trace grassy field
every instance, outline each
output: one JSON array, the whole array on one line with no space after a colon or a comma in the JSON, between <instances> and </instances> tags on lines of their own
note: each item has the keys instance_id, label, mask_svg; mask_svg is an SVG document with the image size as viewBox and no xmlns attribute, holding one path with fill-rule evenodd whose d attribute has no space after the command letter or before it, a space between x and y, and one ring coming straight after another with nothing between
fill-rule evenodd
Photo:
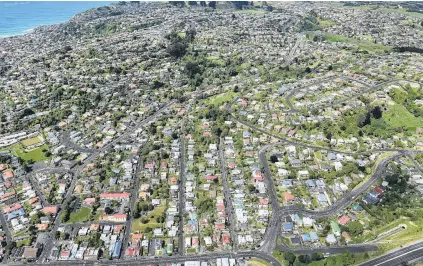
<instances>
[{"instance_id":1,"label":"grassy field","mask_svg":"<svg viewBox=\"0 0 423 266\"><path fill-rule=\"evenodd\" d=\"M391 126L395 128L402 127L412 130L423 125L423 120L422 118L418 118L416 117L407 110L403 105L395 104L391 106L389 106L387 111L383 113L383 119Z\"/></svg>"},{"instance_id":2,"label":"grassy field","mask_svg":"<svg viewBox=\"0 0 423 266\"><path fill-rule=\"evenodd\" d=\"M340 42L353 44L358 46L359 49L366 51L373 54L374 53L382 53L386 51L388 51L392 49L392 47L381 45L383 44L376 44L371 41L367 40L361 40L353 38L349 38L341 35L329 34L324 34L324 39L328 42ZM314 35L311 31L309 34L309 39L313 39Z\"/></svg>"},{"instance_id":3,"label":"grassy field","mask_svg":"<svg viewBox=\"0 0 423 266\"><path fill-rule=\"evenodd\" d=\"M336 23L336 22L329 20L325 20L319 17L318 16L318 21L320 26L325 27L329 27L337 24Z\"/></svg>"},{"instance_id":4,"label":"grassy field","mask_svg":"<svg viewBox=\"0 0 423 266\"><path fill-rule=\"evenodd\" d=\"M210 104L212 104L216 106L219 106L234 99L238 94L239 93L231 92L226 92L228 93L224 93L217 95L213 96L205 100L205 103Z\"/></svg>"},{"instance_id":5,"label":"grassy field","mask_svg":"<svg viewBox=\"0 0 423 266\"><path fill-rule=\"evenodd\" d=\"M253 266L270 266L270 263L260 259L252 259L248 261L247 264Z\"/></svg>"},{"instance_id":6,"label":"grassy field","mask_svg":"<svg viewBox=\"0 0 423 266\"><path fill-rule=\"evenodd\" d=\"M361 6L351 7L351 6L348 8L354 8L371 10L375 10L388 13L397 13L407 15L418 18L423 19L423 13L413 12L409 12L405 9L384 8L378 8L374 6L362 5Z\"/></svg>"},{"instance_id":7,"label":"grassy field","mask_svg":"<svg viewBox=\"0 0 423 266\"><path fill-rule=\"evenodd\" d=\"M152 229L160 227L163 225L161 223L157 223L156 218L160 216L166 211L166 207L164 206L159 206L149 213L148 217L150 220L148 223L144 224L141 222L141 218L137 219L134 219L133 223L132 224L132 232L136 232L139 231L143 232L147 227L154 228Z\"/></svg>"},{"instance_id":8,"label":"grassy field","mask_svg":"<svg viewBox=\"0 0 423 266\"><path fill-rule=\"evenodd\" d=\"M36 162L39 161L43 161L47 159L48 159L42 151L44 149L49 149L47 145L43 145L39 147L28 152L25 152L21 144L19 143L18 143L13 145L6 148L0 149L1 150L9 150L12 154L16 154L19 157L26 161L30 160L31 159Z\"/></svg>"},{"instance_id":9,"label":"grassy field","mask_svg":"<svg viewBox=\"0 0 423 266\"><path fill-rule=\"evenodd\" d=\"M76 223L88 221L90 217L91 211L91 209L87 207L81 207L81 209L77 212L72 212L70 215L70 217L68 223Z\"/></svg>"},{"instance_id":10,"label":"grassy field","mask_svg":"<svg viewBox=\"0 0 423 266\"><path fill-rule=\"evenodd\" d=\"M420 240L423 236L423 220L415 221L411 221L407 220L409 221L403 221L403 223L407 225L407 229L404 230L398 233L383 240L384 244L379 244L378 247L380 248L381 252L386 252L390 250L394 249L412 242Z\"/></svg>"},{"instance_id":11,"label":"grassy field","mask_svg":"<svg viewBox=\"0 0 423 266\"><path fill-rule=\"evenodd\" d=\"M26 147L36 144L40 143L43 140L38 136L33 138L23 140L22 143L24 147Z\"/></svg>"},{"instance_id":12,"label":"grassy field","mask_svg":"<svg viewBox=\"0 0 423 266\"><path fill-rule=\"evenodd\" d=\"M278 250L274 250L272 253L273 256L283 265L285 265L286 261L284 259L283 253L279 252Z\"/></svg>"},{"instance_id":13,"label":"grassy field","mask_svg":"<svg viewBox=\"0 0 423 266\"><path fill-rule=\"evenodd\" d=\"M16 246L18 247L25 246L29 246L31 244L32 240L32 239L30 236L29 238L22 240L16 242Z\"/></svg>"},{"instance_id":14,"label":"grassy field","mask_svg":"<svg viewBox=\"0 0 423 266\"><path fill-rule=\"evenodd\" d=\"M223 61L224 60L216 56L209 56L207 57L206 58L206 59L216 64L223 66L225 65L225 62Z\"/></svg>"}]
</instances>

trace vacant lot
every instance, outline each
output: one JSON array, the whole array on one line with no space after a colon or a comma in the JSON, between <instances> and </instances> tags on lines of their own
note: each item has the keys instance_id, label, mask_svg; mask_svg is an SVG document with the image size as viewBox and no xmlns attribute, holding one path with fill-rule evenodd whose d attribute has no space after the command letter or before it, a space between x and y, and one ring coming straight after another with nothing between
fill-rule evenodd
<instances>
[{"instance_id":1,"label":"vacant lot","mask_svg":"<svg viewBox=\"0 0 423 266\"><path fill-rule=\"evenodd\" d=\"M403 105L395 104L391 106L389 106L387 111L383 113L383 118L388 124L394 128L404 127L410 130L414 130L422 125L423 125L423 120L422 118L418 118L416 117L407 110Z\"/></svg>"},{"instance_id":2,"label":"vacant lot","mask_svg":"<svg viewBox=\"0 0 423 266\"><path fill-rule=\"evenodd\" d=\"M211 97L204 101L208 104L212 104L216 106L219 106L225 103L232 101L238 94L239 93L231 92L226 92L228 93L224 93L217 95Z\"/></svg>"},{"instance_id":3,"label":"vacant lot","mask_svg":"<svg viewBox=\"0 0 423 266\"><path fill-rule=\"evenodd\" d=\"M156 218L161 216L166 210L166 206L159 206L149 213L148 216L149 222L145 224L141 222L141 218L137 219L134 219L133 223L132 224L132 232L136 232L139 231L143 232L147 227L153 228L151 229L157 228L162 226L162 224L157 222Z\"/></svg>"},{"instance_id":4,"label":"vacant lot","mask_svg":"<svg viewBox=\"0 0 423 266\"><path fill-rule=\"evenodd\" d=\"M81 209L77 212L72 212L70 215L69 223L76 223L88 221L90 217L91 211L91 209L87 207L81 207Z\"/></svg>"}]
</instances>

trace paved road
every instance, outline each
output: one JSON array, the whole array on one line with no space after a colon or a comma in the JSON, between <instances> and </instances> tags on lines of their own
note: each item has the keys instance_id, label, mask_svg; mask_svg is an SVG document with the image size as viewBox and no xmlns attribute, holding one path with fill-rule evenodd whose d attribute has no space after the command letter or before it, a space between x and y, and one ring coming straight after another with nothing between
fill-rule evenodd
<instances>
[{"instance_id":1,"label":"paved road","mask_svg":"<svg viewBox=\"0 0 423 266\"><path fill-rule=\"evenodd\" d=\"M299 32L301 33L298 33L296 41L294 45L285 59L285 64L283 65L289 65L291 62L295 53L301 42L303 37L306 34L303 32Z\"/></svg>"},{"instance_id":2,"label":"paved road","mask_svg":"<svg viewBox=\"0 0 423 266\"><path fill-rule=\"evenodd\" d=\"M185 135L184 120L182 122L180 140L180 179L178 200L179 222L178 227L179 225L178 234L178 254L182 256L184 253L185 248L184 235L184 224L185 202L185 142L184 144L185 139Z\"/></svg>"},{"instance_id":3,"label":"paved road","mask_svg":"<svg viewBox=\"0 0 423 266\"><path fill-rule=\"evenodd\" d=\"M50 204L46 198L44 194L41 190L39 186L37 179L36 181L32 174L28 174L27 176L29 181L30 181L31 185L35 190L41 201L43 206L50 206Z\"/></svg>"},{"instance_id":4,"label":"paved road","mask_svg":"<svg viewBox=\"0 0 423 266\"><path fill-rule=\"evenodd\" d=\"M278 145L285 145L287 141L286 142L283 138L284 142L275 143L267 145L261 148L259 152L259 157L264 170L265 181L269 188L269 196L271 200L277 202L272 204L273 208L279 210L272 215L263 241L259 250L270 253L274 249L277 237L280 230L280 223L283 217L292 214L297 214L314 218L327 217L335 215L353 201L356 197L364 192L377 180L381 177L386 166L391 160L404 156L404 152L393 155L385 158L380 162L371 178L368 180L358 188L345 194L342 199L337 201L327 209L320 211L305 210L295 205L284 207L279 207L276 194L273 183L273 180L270 174L266 157L265 151Z\"/></svg>"},{"instance_id":5,"label":"paved road","mask_svg":"<svg viewBox=\"0 0 423 266\"><path fill-rule=\"evenodd\" d=\"M277 195L276 194L275 187L273 182L273 178L271 178L270 171L267 160L266 155L266 151L270 148L277 146L275 145L279 145L282 143L276 143L274 144L269 144L263 147L259 150L259 158L264 171L263 172L265 178L264 182L265 181L267 188L269 192L269 196L271 205L274 212L279 211L280 207L278 201Z\"/></svg>"},{"instance_id":6,"label":"paved road","mask_svg":"<svg viewBox=\"0 0 423 266\"><path fill-rule=\"evenodd\" d=\"M343 75L339 75L335 76L324 77L312 84L302 88L298 88L294 90L291 90L289 94L285 98L288 105L290 109L287 113L295 113L299 112L292 104L291 99L295 94L299 90L308 88L312 86L321 84L337 78L341 78L356 82L368 88L360 91L360 95L371 92L378 90L382 87L387 85L391 83L396 83L400 80L394 78L388 81L377 84L373 86L360 80L347 76ZM352 95L343 99L331 102L327 104L328 105L320 108L337 106L359 96L359 95Z\"/></svg>"},{"instance_id":7,"label":"paved road","mask_svg":"<svg viewBox=\"0 0 423 266\"><path fill-rule=\"evenodd\" d=\"M220 137L219 144L219 150L220 162L222 178L223 189L225 201L225 209L228 216L229 224L229 228L233 245L233 247L232 245L233 251L237 252L238 250L238 238L237 233L235 228L236 224L234 214L234 209L232 204L231 193L227 176L226 165L226 161L224 151L224 145L222 139L222 137Z\"/></svg>"},{"instance_id":8,"label":"paved road","mask_svg":"<svg viewBox=\"0 0 423 266\"><path fill-rule=\"evenodd\" d=\"M104 261L59 261L40 263L30 263L35 266L56 265L73 265L77 264L84 265L109 265L107 266L116 265L130 266L137 265L158 265L178 263L183 263L187 261L205 261L214 260L220 258L233 258L238 259L247 258L258 258L264 260L268 262L273 266L282 266L274 257L265 253L257 251L244 251L242 252L217 252L208 254L194 255L196 254L188 255L180 256L180 255L164 257L152 258L146 258L122 260ZM15 265L28 265L22 263L12 264Z\"/></svg>"},{"instance_id":9,"label":"paved road","mask_svg":"<svg viewBox=\"0 0 423 266\"><path fill-rule=\"evenodd\" d=\"M6 243L9 244L12 242L12 236L8 227L7 223L6 218L3 213L3 211L0 211L0 220L2 227L3 230L5 234L6 238ZM3 262L7 263L8 255L9 257L9 252L7 252L4 256Z\"/></svg>"},{"instance_id":10,"label":"paved road","mask_svg":"<svg viewBox=\"0 0 423 266\"><path fill-rule=\"evenodd\" d=\"M358 188L344 195L345 196L325 210L317 211L305 210L297 206L280 207L276 207L271 218L263 241L260 250L228 253L215 253L185 256L177 255L178 256L130 260L125 260L105 262L104 265L136 265L157 264L181 262L189 260L208 260L223 257L241 258L248 257L252 257L264 259L274 265L280 265L275 258L270 255L275 247L277 236L280 231L280 224L283 217L294 213L314 218L327 217L335 215L349 204L360 194L366 191L382 174L383 170L389 161L400 156L421 151L408 151L393 149L385 149L376 151L395 151L400 152L382 160L377 167L373 176ZM68 203L70 199L76 183L77 177L85 166L95 158L100 152L107 151L115 143L125 138L136 128L152 121L173 103L173 101L154 114L140 123L135 127L131 127L123 134L101 149L98 150L89 156L83 165L73 170L75 174L65 199L64 204ZM238 122L258 131L284 141L278 144L289 144L327 150L342 153L354 154L352 153L344 152L288 140L252 126L233 117ZM399 255L395 255L387 261L393 261L401 257L413 258L423 249L423 245L400 251ZM356 252L360 249L367 250L374 249L374 246L350 246L324 250L335 253L342 249L348 250L352 252ZM49 241L43 253L40 257L39 261L43 261L53 245L53 241ZM60 223L60 219L56 218L52 231L49 236L54 236ZM75 262L55 262L47 264L54 265L71 264ZM266 180L271 180L269 171L264 171ZM95 264L100 265L104 262L98 262L89 263L84 262L83 264L88 265ZM261 157L265 156L265 148L261 152ZM274 189L273 183L269 183L269 188ZM303 249L296 252L309 252ZM230 110L232 103L227 107ZM61 211L56 216L60 217ZM315 252L315 250L310 250L310 252ZM367 265L376 265L374 264L364 264ZM269 148L274 145L268 145Z\"/></svg>"},{"instance_id":11,"label":"paved road","mask_svg":"<svg viewBox=\"0 0 423 266\"><path fill-rule=\"evenodd\" d=\"M330 148L301 142L297 141L292 138L285 138L262 129L257 127L237 118L231 110L232 105L239 99L239 96L226 106L226 110L231 114L232 119L238 123L250 128L253 130L260 132L273 138L277 139L286 144L314 149L318 149L336 153L350 155L365 154L375 152L401 152L411 154L419 153L423 153L423 151L419 150L398 149L394 148L389 148L377 149L369 150L361 152L351 152L334 149Z\"/></svg>"},{"instance_id":12,"label":"paved road","mask_svg":"<svg viewBox=\"0 0 423 266\"><path fill-rule=\"evenodd\" d=\"M363 266L397 266L404 262L408 262L423 257L423 241L418 243L414 244L400 249L372 260L366 262L358 265Z\"/></svg>"},{"instance_id":13,"label":"paved road","mask_svg":"<svg viewBox=\"0 0 423 266\"><path fill-rule=\"evenodd\" d=\"M365 244L361 245L354 245L344 246L330 247L308 248L289 248L285 246L278 246L275 248L283 252L290 251L297 254L303 254L324 253L337 254L342 253L346 251L353 253L373 252L378 250L377 246L376 245L368 244Z\"/></svg>"},{"instance_id":14,"label":"paved road","mask_svg":"<svg viewBox=\"0 0 423 266\"><path fill-rule=\"evenodd\" d=\"M122 241L122 248L120 258L122 258L125 256L124 252L128 246L128 243L130 239L131 235L132 225L134 218L134 212L136 201L138 197L138 193L140 186L140 174L143 169L143 160L141 156L141 152L139 152L134 156L137 161L137 164L135 172L133 176L134 176L135 182L134 187L131 192L131 196L129 204L129 216L130 216L125 225L125 233L124 237Z\"/></svg>"},{"instance_id":15,"label":"paved road","mask_svg":"<svg viewBox=\"0 0 423 266\"><path fill-rule=\"evenodd\" d=\"M173 100L161 108L152 115L143 120L135 126L127 129L127 131L102 148L97 150L93 153L86 159L82 165L71 171L75 174L74 175L64 200L62 207L69 203L78 179L78 176L82 173L83 169L97 157L99 153L104 152L110 149L114 145L118 142L126 138L137 128L145 125L153 121L160 116L163 112L168 110L177 100ZM60 217L62 213L63 209L61 209L57 214L52 228L49 235L50 241L48 241L41 254L39 258L40 262L41 261L45 260L53 247L55 235L60 225Z\"/></svg>"},{"instance_id":16,"label":"paved road","mask_svg":"<svg viewBox=\"0 0 423 266\"><path fill-rule=\"evenodd\" d=\"M84 153L92 153L96 151L96 149L94 149L84 148L77 144L71 141L68 131L64 131L62 137L62 141L61 143L68 147L69 147L79 152Z\"/></svg>"},{"instance_id":17,"label":"paved road","mask_svg":"<svg viewBox=\"0 0 423 266\"><path fill-rule=\"evenodd\" d=\"M410 155L412 154L407 154L407 157L411 158L410 159L419 171L423 174L423 167L415 160L413 156Z\"/></svg>"},{"instance_id":18,"label":"paved road","mask_svg":"<svg viewBox=\"0 0 423 266\"><path fill-rule=\"evenodd\" d=\"M285 97L285 99L289 107L289 109L288 113L295 113L299 112L292 104L291 99L297 91L305 88L298 88L290 91ZM316 81L316 82L312 84L305 87L306 88L308 88L315 85L319 85L321 84L337 78L340 76L328 76L330 77L325 77Z\"/></svg>"}]
</instances>

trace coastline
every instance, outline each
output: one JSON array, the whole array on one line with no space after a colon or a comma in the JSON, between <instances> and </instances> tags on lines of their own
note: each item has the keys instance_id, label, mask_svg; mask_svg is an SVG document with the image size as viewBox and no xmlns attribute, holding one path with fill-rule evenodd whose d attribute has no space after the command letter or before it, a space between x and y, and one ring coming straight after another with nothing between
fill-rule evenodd
<instances>
[{"instance_id":1,"label":"coastline","mask_svg":"<svg viewBox=\"0 0 423 266\"><path fill-rule=\"evenodd\" d=\"M23 36L23 35L32 33L37 27L40 27L38 26L35 27L27 29L22 32L22 31L10 33L0 34L0 38L7 38L12 37ZM45 25L41 25L39 26L43 26Z\"/></svg>"},{"instance_id":2,"label":"coastline","mask_svg":"<svg viewBox=\"0 0 423 266\"><path fill-rule=\"evenodd\" d=\"M23 36L32 32L38 27L45 26L55 25L67 22L76 15L91 9L115 3L115 1L78 2L23 2L17 5L9 2L0 2L0 13L8 14L2 18L0 16L0 39ZM12 19L13 16L19 19Z\"/></svg>"}]
</instances>

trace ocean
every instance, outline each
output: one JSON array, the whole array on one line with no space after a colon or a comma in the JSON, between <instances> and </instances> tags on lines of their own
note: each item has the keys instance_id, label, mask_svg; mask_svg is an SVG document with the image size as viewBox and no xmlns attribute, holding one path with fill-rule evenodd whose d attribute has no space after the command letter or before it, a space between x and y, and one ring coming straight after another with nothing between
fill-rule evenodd
<instances>
[{"instance_id":1,"label":"ocean","mask_svg":"<svg viewBox=\"0 0 423 266\"><path fill-rule=\"evenodd\" d=\"M92 8L108 5L115 1L82 2L84 1L69 1L67 2L0 2L0 37L4 37L24 34L25 33L32 29L42 25L49 25L64 22L68 20L75 15Z\"/></svg>"}]
</instances>

